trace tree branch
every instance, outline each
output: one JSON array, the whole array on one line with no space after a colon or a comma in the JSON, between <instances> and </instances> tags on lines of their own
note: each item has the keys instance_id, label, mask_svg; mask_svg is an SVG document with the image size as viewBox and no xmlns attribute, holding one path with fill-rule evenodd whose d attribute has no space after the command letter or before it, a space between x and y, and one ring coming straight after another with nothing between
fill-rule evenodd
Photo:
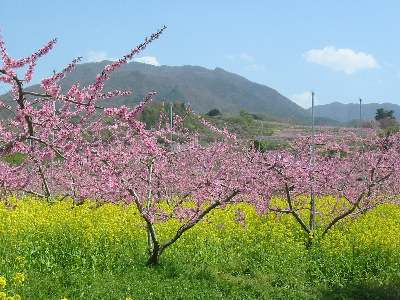
<instances>
[{"instance_id":1,"label":"tree branch","mask_svg":"<svg viewBox=\"0 0 400 300\"><path fill-rule=\"evenodd\" d=\"M357 199L357 200L350 209L346 211L340 215L336 217L329 223L325 229L322 234L322 237L326 235L329 230L337 223L341 220L343 219L354 212L365 195L365 192L362 192Z\"/></svg>"},{"instance_id":2,"label":"tree branch","mask_svg":"<svg viewBox=\"0 0 400 300\"><path fill-rule=\"evenodd\" d=\"M221 201L217 201L212 204L205 209L202 213L197 216L194 220L183 225L178 229L174 237L172 238L161 246L159 250L160 254L168 247L178 240L182 235L184 233L188 230L194 226L200 221L209 213L214 209L219 206L223 203L227 203L231 201L235 196L239 194L239 190L234 190L222 203Z\"/></svg>"},{"instance_id":3,"label":"tree branch","mask_svg":"<svg viewBox=\"0 0 400 300\"><path fill-rule=\"evenodd\" d=\"M293 206L290 193L289 188L287 183L285 183L285 188L286 198L289 208L290 212L295 218L299 224L300 224L304 231L305 231L309 234L311 232L310 230L300 216L293 208Z\"/></svg>"},{"instance_id":4,"label":"tree branch","mask_svg":"<svg viewBox=\"0 0 400 300\"><path fill-rule=\"evenodd\" d=\"M32 136L29 136L25 137L25 139L34 140L41 143L50 148L58 155L62 158L65 159L65 158L59 150L54 146L39 138Z\"/></svg>"},{"instance_id":5,"label":"tree branch","mask_svg":"<svg viewBox=\"0 0 400 300\"><path fill-rule=\"evenodd\" d=\"M48 94L44 94L28 91L23 91L24 96L25 95L29 95L37 97L46 98L50 98L54 96Z\"/></svg>"},{"instance_id":6,"label":"tree branch","mask_svg":"<svg viewBox=\"0 0 400 300\"><path fill-rule=\"evenodd\" d=\"M134 189L132 188L128 188L128 192L130 193L133 198L136 205L142 218L145 220L148 230L149 233L154 246L158 248L159 244L154 226L150 219L148 217L143 210L143 208L141 204L140 203L140 199L138 195Z\"/></svg>"}]
</instances>

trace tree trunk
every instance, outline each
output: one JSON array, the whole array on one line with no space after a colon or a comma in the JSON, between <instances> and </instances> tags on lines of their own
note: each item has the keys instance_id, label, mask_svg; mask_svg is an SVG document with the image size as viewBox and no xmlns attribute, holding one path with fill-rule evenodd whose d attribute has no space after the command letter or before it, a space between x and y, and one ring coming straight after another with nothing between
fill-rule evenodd
<instances>
[{"instance_id":1,"label":"tree trunk","mask_svg":"<svg viewBox=\"0 0 400 300\"><path fill-rule=\"evenodd\" d=\"M151 250L150 253L150 255L147 261L146 265L150 267L154 267L158 265L159 264L160 252L160 248L158 244L155 244Z\"/></svg>"},{"instance_id":2,"label":"tree trunk","mask_svg":"<svg viewBox=\"0 0 400 300\"><path fill-rule=\"evenodd\" d=\"M312 248L314 241L314 237L312 233L310 234L309 235L307 239L306 245L306 249L308 249L308 250Z\"/></svg>"}]
</instances>

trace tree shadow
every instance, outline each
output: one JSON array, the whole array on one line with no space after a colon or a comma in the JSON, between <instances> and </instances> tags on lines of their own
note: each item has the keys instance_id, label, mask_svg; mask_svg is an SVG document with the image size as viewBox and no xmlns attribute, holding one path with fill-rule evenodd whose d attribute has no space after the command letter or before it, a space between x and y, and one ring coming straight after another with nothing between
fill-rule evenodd
<instances>
[{"instance_id":1,"label":"tree shadow","mask_svg":"<svg viewBox=\"0 0 400 300\"><path fill-rule=\"evenodd\" d=\"M370 300L400 300L400 283L394 284L395 283L383 285L372 283L365 282L367 283L355 284L351 285L342 287L335 287L328 290L322 292L322 299L327 300L357 300L361 299Z\"/></svg>"}]
</instances>

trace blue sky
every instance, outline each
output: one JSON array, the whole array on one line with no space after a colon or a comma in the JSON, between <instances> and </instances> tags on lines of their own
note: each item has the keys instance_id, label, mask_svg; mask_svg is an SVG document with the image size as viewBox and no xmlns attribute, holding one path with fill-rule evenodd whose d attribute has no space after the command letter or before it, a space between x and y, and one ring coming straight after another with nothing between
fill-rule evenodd
<instances>
[{"instance_id":1,"label":"blue sky","mask_svg":"<svg viewBox=\"0 0 400 300\"><path fill-rule=\"evenodd\" d=\"M59 38L56 48L39 65L36 78L50 74L53 69L60 69L76 56L83 56L86 61L119 57L138 43L147 35L165 24L168 28L165 34L141 55L141 60L149 63L165 65L198 65L210 68L221 67L229 71L240 74L253 81L267 85L304 106L309 104L308 92L313 89L317 95L317 105L334 101L355 102L361 96L365 102L391 102L400 104L400 40L399 36L400 22L400 1L339 0L311 1L306 0L298 1L224 1L100 1L15 1L0 2L0 28L5 39L10 53L16 56L25 56L53 37Z\"/></svg>"}]
</instances>

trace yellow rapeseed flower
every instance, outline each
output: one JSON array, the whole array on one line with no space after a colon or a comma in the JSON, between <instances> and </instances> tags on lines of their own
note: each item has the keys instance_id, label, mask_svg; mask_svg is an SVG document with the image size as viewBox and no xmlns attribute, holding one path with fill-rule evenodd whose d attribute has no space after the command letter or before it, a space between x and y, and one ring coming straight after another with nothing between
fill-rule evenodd
<instances>
[{"instance_id":1,"label":"yellow rapeseed flower","mask_svg":"<svg viewBox=\"0 0 400 300\"><path fill-rule=\"evenodd\" d=\"M7 281L5 277L4 276L0 276L0 289L4 289L7 283Z\"/></svg>"},{"instance_id":2,"label":"yellow rapeseed flower","mask_svg":"<svg viewBox=\"0 0 400 300\"><path fill-rule=\"evenodd\" d=\"M18 266L23 267L25 266L26 260L24 256L17 256L16 259L15 259Z\"/></svg>"},{"instance_id":3,"label":"yellow rapeseed flower","mask_svg":"<svg viewBox=\"0 0 400 300\"><path fill-rule=\"evenodd\" d=\"M0 292L0 300L6 300L7 298L7 294L4 292Z\"/></svg>"},{"instance_id":4,"label":"yellow rapeseed flower","mask_svg":"<svg viewBox=\"0 0 400 300\"><path fill-rule=\"evenodd\" d=\"M22 283L25 281L25 277L24 273L16 272L18 273L15 273L13 280L16 285L24 284Z\"/></svg>"}]
</instances>

